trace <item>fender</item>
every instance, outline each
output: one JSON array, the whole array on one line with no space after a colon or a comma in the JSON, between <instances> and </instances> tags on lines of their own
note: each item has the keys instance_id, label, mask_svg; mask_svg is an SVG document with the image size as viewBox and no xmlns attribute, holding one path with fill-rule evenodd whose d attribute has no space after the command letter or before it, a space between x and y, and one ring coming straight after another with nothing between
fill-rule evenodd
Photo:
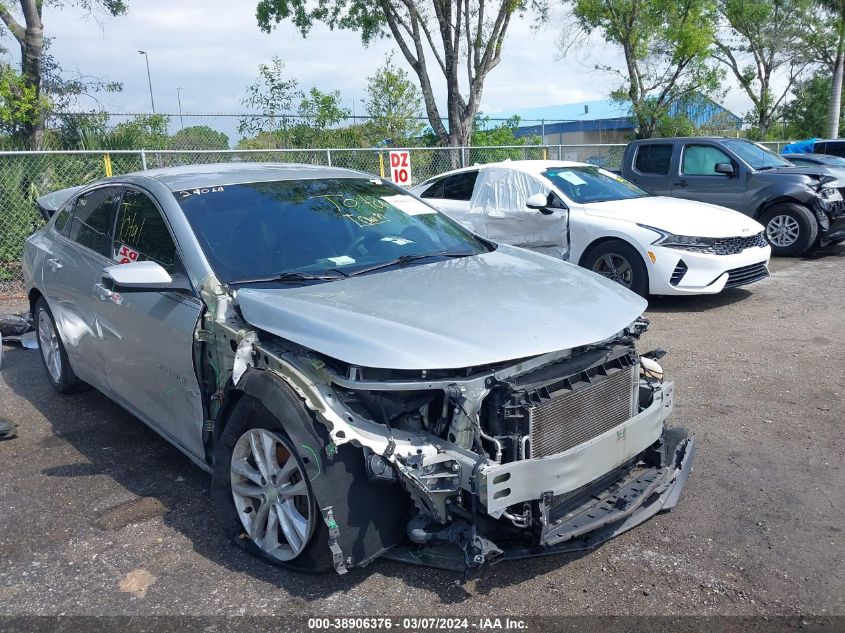
<instances>
[{"instance_id":1,"label":"fender","mask_svg":"<svg viewBox=\"0 0 845 633\"><path fill-rule=\"evenodd\" d=\"M236 414L242 406L251 406L251 414L272 416L278 421L293 442L314 465L313 471L309 471L312 489L323 517L329 522L327 515L329 508L338 531L331 540L340 548L343 557L335 562L335 569L341 573L348 567L364 566L403 540L408 519L409 500L401 485L372 481L367 475L363 450L349 443L338 446L333 443L325 426L315 419L292 389L270 371L249 367L233 389L231 395L239 394L237 403L232 407L230 415Z\"/></svg>"}]
</instances>

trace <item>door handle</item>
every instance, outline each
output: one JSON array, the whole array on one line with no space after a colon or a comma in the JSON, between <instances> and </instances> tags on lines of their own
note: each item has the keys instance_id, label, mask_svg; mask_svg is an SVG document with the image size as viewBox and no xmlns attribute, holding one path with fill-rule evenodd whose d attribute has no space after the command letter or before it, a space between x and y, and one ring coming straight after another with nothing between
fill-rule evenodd
<instances>
[{"instance_id":1,"label":"door handle","mask_svg":"<svg viewBox=\"0 0 845 633\"><path fill-rule=\"evenodd\" d=\"M47 258L47 262L52 271L55 272L63 267L62 262L57 258Z\"/></svg>"},{"instance_id":2,"label":"door handle","mask_svg":"<svg viewBox=\"0 0 845 633\"><path fill-rule=\"evenodd\" d=\"M674 186L684 187L688 186L688 185L687 181L683 180L676 182L673 183Z\"/></svg>"},{"instance_id":3,"label":"door handle","mask_svg":"<svg viewBox=\"0 0 845 633\"><path fill-rule=\"evenodd\" d=\"M110 299L114 294L114 292L108 289L102 284L99 283L94 285L94 293L103 301Z\"/></svg>"}]
</instances>

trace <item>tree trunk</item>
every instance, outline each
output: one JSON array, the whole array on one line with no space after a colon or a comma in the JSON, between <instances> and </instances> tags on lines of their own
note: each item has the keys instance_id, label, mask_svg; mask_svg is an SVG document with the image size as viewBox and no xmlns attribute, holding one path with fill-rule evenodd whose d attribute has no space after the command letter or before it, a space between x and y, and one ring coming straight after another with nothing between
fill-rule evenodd
<instances>
[{"instance_id":1,"label":"tree trunk","mask_svg":"<svg viewBox=\"0 0 845 633\"><path fill-rule=\"evenodd\" d=\"M837 53L834 70L829 105L827 125L827 137L833 139L838 138L839 132L839 123L841 112L841 101L843 77L843 65L845 62L845 16L840 16L839 23L839 32Z\"/></svg>"},{"instance_id":2,"label":"tree trunk","mask_svg":"<svg viewBox=\"0 0 845 633\"><path fill-rule=\"evenodd\" d=\"M40 98L41 94L42 72L42 61L44 46L43 24L41 18L42 4L40 0L19 0L24 20L23 25L18 22L4 4L0 2L0 18L18 42L21 50L21 74L26 85L32 88L36 98ZM39 118L24 125L25 142L32 149L40 149L43 135L44 121Z\"/></svg>"}]
</instances>

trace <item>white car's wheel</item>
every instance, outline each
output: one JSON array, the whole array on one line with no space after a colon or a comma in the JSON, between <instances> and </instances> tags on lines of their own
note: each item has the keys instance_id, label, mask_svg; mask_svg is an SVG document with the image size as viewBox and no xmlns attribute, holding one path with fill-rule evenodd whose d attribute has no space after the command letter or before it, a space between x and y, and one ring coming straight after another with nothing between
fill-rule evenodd
<instances>
[{"instance_id":1,"label":"white car's wheel","mask_svg":"<svg viewBox=\"0 0 845 633\"><path fill-rule=\"evenodd\" d=\"M642 296L647 296L649 288L648 272L641 257L634 247L627 243L620 240L610 240L590 249L583 259L582 265L587 268L618 283Z\"/></svg>"}]
</instances>

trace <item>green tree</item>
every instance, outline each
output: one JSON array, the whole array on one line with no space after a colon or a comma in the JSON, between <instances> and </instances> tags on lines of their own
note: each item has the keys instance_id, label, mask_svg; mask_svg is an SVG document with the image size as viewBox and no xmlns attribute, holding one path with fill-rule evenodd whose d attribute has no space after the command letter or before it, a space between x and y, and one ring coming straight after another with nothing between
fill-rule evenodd
<instances>
[{"instance_id":1,"label":"green tree","mask_svg":"<svg viewBox=\"0 0 845 633\"><path fill-rule=\"evenodd\" d=\"M709 52L715 29L715 8L711 0L572 0L572 11L576 19L575 25L582 34L599 33L610 43L622 50L624 69L603 65L596 68L619 76L622 82L610 95L621 102L630 102L639 138L653 137L660 121L666 117L674 103L697 94L716 96L722 73L709 62ZM562 50L566 54L573 40L565 36Z\"/></svg>"},{"instance_id":2,"label":"green tree","mask_svg":"<svg viewBox=\"0 0 845 633\"><path fill-rule=\"evenodd\" d=\"M810 62L804 37L808 13L812 8L808 0L719 0L718 8L722 21L715 43L713 56L733 74L742 89L752 102L752 110L748 118L753 127L753 134L764 140L772 123L777 117L794 84L803 74Z\"/></svg>"},{"instance_id":3,"label":"green tree","mask_svg":"<svg viewBox=\"0 0 845 633\"><path fill-rule=\"evenodd\" d=\"M798 138L827 137L829 132L828 109L831 91L831 87L833 83L831 76L826 68L817 70L812 76L798 81L793 88L794 98L784 106L782 115L787 138ZM842 123L842 117L840 112L840 118L837 122L837 126Z\"/></svg>"},{"instance_id":4,"label":"green tree","mask_svg":"<svg viewBox=\"0 0 845 633\"><path fill-rule=\"evenodd\" d=\"M827 127L821 135L831 138L838 138L842 113L843 66L845 66L845 0L818 0L807 13L811 18L807 21L804 39L813 62L827 67L832 77L827 101Z\"/></svg>"},{"instance_id":5,"label":"green tree","mask_svg":"<svg viewBox=\"0 0 845 633\"><path fill-rule=\"evenodd\" d=\"M168 140L167 144L170 149L222 150L229 148L229 140L228 136L209 127L204 126L190 126L182 129L173 134Z\"/></svg>"},{"instance_id":6,"label":"green tree","mask_svg":"<svg viewBox=\"0 0 845 633\"><path fill-rule=\"evenodd\" d=\"M112 126L109 125L108 115L101 113L94 113L87 115L66 115L62 117L62 126L60 136L60 144L63 149L96 150L139 149L166 149L168 140L168 117L160 114L146 115L138 115L131 119Z\"/></svg>"},{"instance_id":7,"label":"green tree","mask_svg":"<svg viewBox=\"0 0 845 633\"><path fill-rule=\"evenodd\" d=\"M268 33L280 22L290 20L305 37L315 22L325 23L331 28L358 30L365 45L387 34L393 38L419 81L430 126L442 144L455 146L469 144L475 118L479 110L484 83L489 73L500 62L505 36L512 17L527 8L529 0L466 0L455 2L440 0L403 0L399 2L387 0L259 0L256 12L259 26ZM435 99L432 76L438 70L446 84L447 127Z\"/></svg>"},{"instance_id":8,"label":"green tree","mask_svg":"<svg viewBox=\"0 0 845 633\"><path fill-rule=\"evenodd\" d=\"M108 15L117 16L125 13L128 7L123 0L71 0L67 3L63 0L0 0L0 18L8 31L21 47L21 74L24 82L37 100L42 97L42 86L45 66L44 61L45 44L44 27L42 19L44 5L59 7L69 4L91 11L102 8ZM24 132L29 146L34 149L40 148L44 126L44 118L25 121Z\"/></svg>"},{"instance_id":9,"label":"green tree","mask_svg":"<svg viewBox=\"0 0 845 633\"><path fill-rule=\"evenodd\" d=\"M267 149L272 149L278 147L273 139L281 138L283 143L294 103L302 96L296 78L286 78L285 65L278 57L273 57L271 64L260 64L258 78L246 88L246 95L240 103L256 112L256 115L242 117L239 121L238 131L243 137L250 134L256 137L261 136L268 141Z\"/></svg>"},{"instance_id":10,"label":"green tree","mask_svg":"<svg viewBox=\"0 0 845 633\"><path fill-rule=\"evenodd\" d=\"M308 93L302 96L298 109L299 120L290 130L289 139L293 146L305 148L312 147L325 147L338 146L341 142L342 130L336 127L350 115L350 111L342 106L342 96L338 90L326 93L313 86Z\"/></svg>"},{"instance_id":11,"label":"green tree","mask_svg":"<svg viewBox=\"0 0 845 633\"><path fill-rule=\"evenodd\" d=\"M43 118L44 112L48 110L49 104L44 98L37 95L34 88L26 82L22 75L11 66L0 61L0 145L3 149L20 148L20 143L24 130Z\"/></svg>"},{"instance_id":12,"label":"green tree","mask_svg":"<svg viewBox=\"0 0 845 633\"><path fill-rule=\"evenodd\" d=\"M375 143L388 141L395 145L404 145L421 134L426 125L419 119L422 111L422 96L418 87L408 79L408 73L393 63L393 53L387 55L382 66L376 70L374 74L368 77L367 92L365 103L367 113L371 118L369 122L370 133Z\"/></svg>"}]
</instances>

